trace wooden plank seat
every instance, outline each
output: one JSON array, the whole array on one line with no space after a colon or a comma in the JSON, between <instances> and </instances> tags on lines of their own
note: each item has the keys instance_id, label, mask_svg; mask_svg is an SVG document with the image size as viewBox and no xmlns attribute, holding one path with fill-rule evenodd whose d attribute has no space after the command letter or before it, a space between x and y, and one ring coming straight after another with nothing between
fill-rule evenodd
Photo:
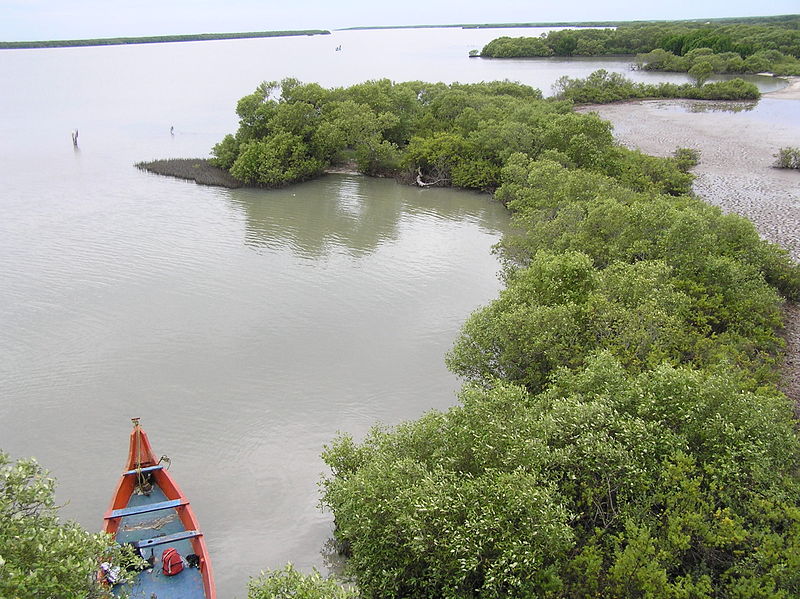
<instances>
[{"instance_id":1,"label":"wooden plank seat","mask_svg":"<svg viewBox=\"0 0 800 599\"><path fill-rule=\"evenodd\" d=\"M140 472L143 473L148 473L157 470L163 469L163 465L157 463L157 465L141 468L141 470L136 469L123 472L123 476L127 476L134 475Z\"/></svg>"},{"instance_id":2,"label":"wooden plank seat","mask_svg":"<svg viewBox=\"0 0 800 599\"><path fill-rule=\"evenodd\" d=\"M136 548L144 548L158 545L171 543L196 537L202 535L201 531L193 530L187 530L171 534L139 540L132 543Z\"/></svg>"},{"instance_id":3,"label":"wooden plank seat","mask_svg":"<svg viewBox=\"0 0 800 599\"><path fill-rule=\"evenodd\" d=\"M117 518L173 508L188 504L188 500L184 498L178 499L127 507L113 510L109 514L105 516L105 519L110 519Z\"/></svg>"}]
</instances>

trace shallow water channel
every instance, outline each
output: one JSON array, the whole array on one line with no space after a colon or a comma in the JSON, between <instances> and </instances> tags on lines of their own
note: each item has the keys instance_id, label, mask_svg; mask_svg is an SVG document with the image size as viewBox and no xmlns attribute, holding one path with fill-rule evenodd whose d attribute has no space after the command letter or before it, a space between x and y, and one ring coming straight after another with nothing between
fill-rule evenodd
<instances>
[{"instance_id":1,"label":"shallow water channel","mask_svg":"<svg viewBox=\"0 0 800 599\"><path fill-rule=\"evenodd\" d=\"M132 166L137 160L205 156L212 145L236 127L235 102L262 81L290 76L327 85L344 85L371 78L477 81L510 78L548 90L559 75L584 76L601 67L627 73L627 61L496 61L466 58L469 51L500 35L537 35L540 31L447 30L335 32L331 36L0 52L0 194L0 448L16 457L34 456L57 477L64 515L97 530L125 458L130 417L141 417L156 452L171 456L173 473L193 503L212 552L220 598L244 597L247 578L290 561L303 569L328 567L325 544L331 533L331 516L319 511L317 483L324 468L318 454L339 430L360 438L378 421L389 425L455 404L458 382L442 362L466 316L498 294L498 262L489 251L509 225L506 211L486 195L400 186L391 181L336 174L278 191L214 189L143 173ZM634 73L635 78L686 80L682 75ZM73 148L69 132L78 128L80 146Z\"/></svg>"}]
</instances>

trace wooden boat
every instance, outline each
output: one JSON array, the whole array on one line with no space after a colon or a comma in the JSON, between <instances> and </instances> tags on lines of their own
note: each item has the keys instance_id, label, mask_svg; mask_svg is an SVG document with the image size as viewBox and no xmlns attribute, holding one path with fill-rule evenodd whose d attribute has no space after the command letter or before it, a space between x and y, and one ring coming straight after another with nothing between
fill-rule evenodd
<instances>
[{"instance_id":1,"label":"wooden boat","mask_svg":"<svg viewBox=\"0 0 800 599\"><path fill-rule=\"evenodd\" d=\"M147 436L139 424L139 418L134 418L130 441L128 459L108 510L105 514L103 530L111 534L118 544L130 543L146 558L154 558L153 567L127 576L135 575L132 581L111 587L113 595L124 595L133 599L216 599L213 573L205 541L189 502L159 459L155 457ZM167 547L174 547L188 563L179 574L168 576L162 572L161 555Z\"/></svg>"}]
</instances>

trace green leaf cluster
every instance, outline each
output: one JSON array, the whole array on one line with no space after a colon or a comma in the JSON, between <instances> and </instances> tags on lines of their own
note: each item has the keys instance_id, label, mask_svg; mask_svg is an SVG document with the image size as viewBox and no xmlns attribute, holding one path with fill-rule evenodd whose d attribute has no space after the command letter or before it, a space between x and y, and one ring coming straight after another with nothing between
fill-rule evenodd
<instances>
[{"instance_id":1,"label":"green leaf cluster","mask_svg":"<svg viewBox=\"0 0 800 599\"><path fill-rule=\"evenodd\" d=\"M664 364L633 376L606 350L595 353L581 370L558 369L549 388L538 394L499 380L488 386L467 386L461 395L462 405L389 430L376 428L360 446L342 436L323 455L335 474L324 485L326 503L335 509L338 536L351 543L350 565L364 597L682 597L792 597L799 591L796 550L800 544L800 516L796 475L798 445L786 399L774 391L742 391L734 377Z\"/></svg>"},{"instance_id":2,"label":"green leaf cluster","mask_svg":"<svg viewBox=\"0 0 800 599\"><path fill-rule=\"evenodd\" d=\"M37 597L53 599L77 599L105 596L105 591L96 580L100 561L122 564L135 561L130 552L126 553L105 534L91 534L74 522L60 522L54 498L55 481L33 460L19 460L13 463L8 454L0 452L0 597L12 599L24 599Z\"/></svg>"},{"instance_id":3,"label":"green leaf cluster","mask_svg":"<svg viewBox=\"0 0 800 599\"><path fill-rule=\"evenodd\" d=\"M359 596L355 591L342 586L332 578L323 578L316 569L307 575L296 570L293 564L289 563L282 569L262 572L260 576L249 581L247 599L355 599Z\"/></svg>"},{"instance_id":4,"label":"green leaf cluster","mask_svg":"<svg viewBox=\"0 0 800 599\"><path fill-rule=\"evenodd\" d=\"M700 47L690 50L681 56L660 48L637 55L634 64L636 68L647 70L655 70L692 73L693 69L697 70L700 65L708 65L702 68L710 73L753 73L768 72L778 75L800 75L800 59L773 49L764 49L753 53L744 58L738 52L715 52L712 48Z\"/></svg>"},{"instance_id":5,"label":"green leaf cluster","mask_svg":"<svg viewBox=\"0 0 800 599\"><path fill-rule=\"evenodd\" d=\"M370 81L345 88L325 89L316 84L303 84L291 78L279 83L263 83L258 89L238 102L239 130L214 146L212 163L229 171L235 178L254 185L278 186L315 177L329 165L351 159L361 172L374 175L390 175L409 182L419 179L423 184L493 190L501 184L501 170L512 153L521 152L534 158L547 155L569 166L610 174L622 169L641 185L681 193L687 191L692 177L679 170L675 162L648 158L615 145L609 124L592 115L573 114L569 102L543 100L539 91L527 86L507 81L473 84L394 83L388 80Z\"/></svg>"},{"instance_id":6,"label":"green leaf cluster","mask_svg":"<svg viewBox=\"0 0 800 599\"><path fill-rule=\"evenodd\" d=\"M778 168L796 169L800 169L800 148L790 147L782 147L778 152L774 166Z\"/></svg>"},{"instance_id":7,"label":"green leaf cluster","mask_svg":"<svg viewBox=\"0 0 800 599\"><path fill-rule=\"evenodd\" d=\"M628 368L638 372L664 362L703 368L734 367L749 375L749 387L774 381L775 369L783 344L780 333L780 297L800 298L800 269L792 263L785 251L760 239L751 223L736 215L725 214L695 197L638 192L610 177L578 169L570 170L550 160L534 161L523 155L514 155L503 170L504 182L496 194L512 211L520 233L506 237L501 245L507 269L507 286L498 300L471 316L447 360L451 370L473 381L510 380L537 392L545 386L553 370L562 366L579 367L598 349L610 350Z\"/></svg>"},{"instance_id":8,"label":"green leaf cluster","mask_svg":"<svg viewBox=\"0 0 800 599\"><path fill-rule=\"evenodd\" d=\"M737 78L726 81L705 83L713 70L709 62L699 62L689 70L689 74L695 79L696 85L688 84L662 83L652 84L635 82L618 73L610 73L603 69L594 72L585 78L571 78L563 76L557 80L553 87L556 98L572 101L577 104L600 104L635 99L662 98L676 98L714 100L757 100L761 95L756 85Z\"/></svg>"}]
</instances>

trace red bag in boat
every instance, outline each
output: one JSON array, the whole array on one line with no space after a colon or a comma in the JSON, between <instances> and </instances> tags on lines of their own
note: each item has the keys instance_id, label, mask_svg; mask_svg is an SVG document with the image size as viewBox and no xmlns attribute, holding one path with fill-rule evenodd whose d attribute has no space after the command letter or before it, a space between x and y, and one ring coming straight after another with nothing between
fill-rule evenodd
<instances>
[{"instance_id":1,"label":"red bag in boat","mask_svg":"<svg viewBox=\"0 0 800 599\"><path fill-rule=\"evenodd\" d=\"M175 548L171 547L165 549L162 555L162 571L164 575L169 576L175 575L182 571L184 566L182 558Z\"/></svg>"}]
</instances>

